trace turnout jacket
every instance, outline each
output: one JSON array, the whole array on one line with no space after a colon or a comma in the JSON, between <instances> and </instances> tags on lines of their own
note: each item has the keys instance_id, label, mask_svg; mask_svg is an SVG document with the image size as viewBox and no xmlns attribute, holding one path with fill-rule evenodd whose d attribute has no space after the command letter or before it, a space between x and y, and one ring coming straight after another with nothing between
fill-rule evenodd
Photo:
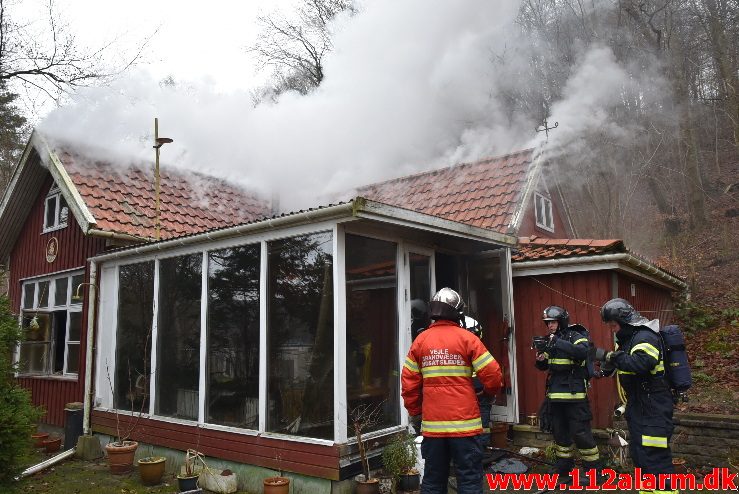
<instances>
[{"instance_id":1,"label":"turnout jacket","mask_svg":"<svg viewBox=\"0 0 739 494\"><path fill-rule=\"evenodd\" d=\"M577 324L564 329L558 329L555 333L554 343L545 352L546 360L534 362L537 368L544 371L549 371L547 383L547 398L552 401L565 402L576 402L587 401L587 388L588 384L586 364L590 345L588 337L577 331Z\"/></svg>"},{"instance_id":2,"label":"turnout jacket","mask_svg":"<svg viewBox=\"0 0 739 494\"><path fill-rule=\"evenodd\" d=\"M453 322L441 320L432 324L415 339L404 362L401 378L404 405L411 416L422 414L421 433L428 437L464 437L482 434L482 426L478 401L473 385L472 376L474 371L488 395L495 395L502 386L502 373L499 365L477 336Z\"/></svg>"}]
</instances>

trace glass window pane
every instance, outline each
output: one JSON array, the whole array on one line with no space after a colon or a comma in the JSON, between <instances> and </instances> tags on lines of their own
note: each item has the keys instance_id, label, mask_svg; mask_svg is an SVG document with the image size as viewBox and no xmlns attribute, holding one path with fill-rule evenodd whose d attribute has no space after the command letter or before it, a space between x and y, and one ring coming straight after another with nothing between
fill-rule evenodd
<instances>
[{"instance_id":1,"label":"glass window pane","mask_svg":"<svg viewBox=\"0 0 739 494\"><path fill-rule=\"evenodd\" d=\"M201 283L202 257L201 253L161 260L160 264L158 301L159 305L158 319L157 374L155 409L158 415L187 419L198 419L198 411Z\"/></svg>"},{"instance_id":2,"label":"glass window pane","mask_svg":"<svg viewBox=\"0 0 739 494\"><path fill-rule=\"evenodd\" d=\"M66 339L67 323L67 310L55 311L52 315L53 338L52 347L53 351L52 366L51 372L54 373L59 374L63 373L64 367L64 360Z\"/></svg>"},{"instance_id":3,"label":"glass window pane","mask_svg":"<svg viewBox=\"0 0 739 494\"><path fill-rule=\"evenodd\" d=\"M347 393L350 417L353 410L359 411L364 407L377 412L377 421L369 427L367 431L377 430L400 424L397 301L397 280L396 259L397 247L395 243L352 235L346 235L346 304L347 336L346 359ZM351 423L348 423L348 436L352 438L355 434Z\"/></svg>"},{"instance_id":4,"label":"glass window pane","mask_svg":"<svg viewBox=\"0 0 739 494\"><path fill-rule=\"evenodd\" d=\"M261 245L251 245L210 252L208 266L208 345L206 411L206 422L252 429L258 429L259 370L260 290L259 282Z\"/></svg>"},{"instance_id":5,"label":"glass window pane","mask_svg":"<svg viewBox=\"0 0 739 494\"><path fill-rule=\"evenodd\" d=\"M70 320L69 325L69 332L68 341L72 342L76 341L80 341L80 337L82 325L82 312L70 312L69 315Z\"/></svg>"},{"instance_id":6,"label":"glass window pane","mask_svg":"<svg viewBox=\"0 0 739 494\"><path fill-rule=\"evenodd\" d=\"M84 274L81 273L72 277L71 293L72 295L71 304L81 304L83 299L85 295L85 290L87 285L80 287L80 286L84 281ZM79 299L74 297L79 293Z\"/></svg>"},{"instance_id":7,"label":"glass window pane","mask_svg":"<svg viewBox=\"0 0 739 494\"><path fill-rule=\"evenodd\" d=\"M46 212L44 228L50 228L55 226L56 212L56 196L51 196L46 199Z\"/></svg>"},{"instance_id":8,"label":"glass window pane","mask_svg":"<svg viewBox=\"0 0 739 494\"><path fill-rule=\"evenodd\" d=\"M41 374L46 372L46 362L48 362L48 353L49 343L22 343L20 347L19 366L20 373Z\"/></svg>"},{"instance_id":9,"label":"glass window pane","mask_svg":"<svg viewBox=\"0 0 739 494\"><path fill-rule=\"evenodd\" d=\"M79 349L80 345L78 344L68 344L67 362L67 366L66 373L78 373L79 365Z\"/></svg>"},{"instance_id":10,"label":"glass window pane","mask_svg":"<svg viewBox=\"0 0 739 494\"><path fill-rule=\"evenodd\" d=\"M62 306L67 305L67 299L69 280L68 276L63 278L57 278L55 281L55 287L54 306Z\"/></svg>"},{"instance_id":11,"label":"glass window pane","mask_svg":"<svg viewBox=\"0 0 739 494\"><path fill-rule=\"evenodd\" d=\"M535 195L535 213L536 221L539 225L544 223L542 211L542 201L543 197L538 195Z\"/></svg>"},{"instance_id":12,"label":"glass window pane","mask_svg":"<svg viewBox=\"0 0 739 494\"><path fill-rule=\"evenodd\" d=\"M119 279L118 304L114 388L114 406L119 409L138 411L148 411L149 401L149 385L151 349L151 334L153 318L153 294L154 262L120 266Z\"/></svg>"},{"instance_id":13,"label":"glass window pane","mask_svg":"<svg viewBox=\"0 0 739 494\"><path fill-rule=\"evenodd\" d=\"M50 314L46 313L24 313L22 323L22 327L24 331L24 341L47 342L51 341L51 323Z\"/></svg>"},{"instance_id":14,"label":"glass window pane","mask_svg":"<svg viewBox=\"0 0 739 494\"><path fill-rule=\"evenodd\" d=\"M49 304L49 289L50 283L47 279L47 281L43 281L38 283L39 288L39 292L38 307L41 308L47 308Z\"/></svg>"},{"instance_id":15,"label":"glass window pane","mask_svg":"<svg viewBox=\"0 0 739 494\"><path fill-rule=\"evenodd\" d=\"M268 406L267 427L268 431L318 438L333 439L333 374L334 370L333 347L332 234L324 232L268 242L268 352Z\"/></svg>"},{"instance_id":16,"label":"glass window pane","mask_svg":"<svg viewBox=\"0 0 739 494\"><path fill-rule=\"evenodd\" d=\"M545 206L545 222L547 227L551 228L553 225L552 216L551 205L551 201L547 199L544 200Z\"/></svg>"},{"instance_id":17,"label":"glass window pane","mask_svg":"<svg viewBox=\"0 0 739 494\"><path fill-rule=\"evenodd\" d=\"M69 208L67 203L63 196L60 195L59 220L59 224L66 224L69 212Z\"/></svg>"},{"instance_id":18,"label":"glass window pane","mask_svg":"<svg viewBox=\"0 0 739 494\"><path fill-rule=\"evenodd\" d=\"M23 287L24 292L23 309L29 309L33 308L34 304L34 298L36 283L25 283Z\"/></svg>"}]
</instances>

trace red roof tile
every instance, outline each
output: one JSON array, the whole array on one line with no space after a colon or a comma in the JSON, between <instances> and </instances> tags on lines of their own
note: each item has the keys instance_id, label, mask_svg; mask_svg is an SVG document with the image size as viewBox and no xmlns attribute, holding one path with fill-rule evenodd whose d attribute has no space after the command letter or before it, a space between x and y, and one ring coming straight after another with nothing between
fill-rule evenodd
<instances>
[{"instance_id":1,"label":"red roof tile","mask_svg":"<svg viewBox=\"0 0 739 494\"><path fill-rule=\"evenodd\" d=\"M153 167L141 168L134 165L116 166L98 161L94 161L66 152L60 152L59 157L76 188L96 221L95 229L147 238L155 238L155 218L156 214ZM179 170L166 169L162 171L160 183L160 208L161 238L166 239L244 223L271 214L267 204L252 193L216 178L196 173Z\"/></svg>"},{"instance_id":2,"label":"red roof tile","mask_svg":"<svg viewBox=\"0 0 739 494\"><path fill-rule=\"evenodd\" d=\"M396 179L360 188L358 194L372 200L480 227L507 233L521 198L533 158L533 148L505 156L483 160L473 163L460 164L450 167Z\"/></svg>"},{"instance_id":3,"label":"red roof tile","mask_svg":"<svg viewBox=\"0 0 739 494\"><path fill-rule=\"evenodd\" d=\"M519 238L518 249L512 255L512 261L533 261L545 258L550 259L555 258L597 255L628 252L622 240L616 239L605 240L583 239L548 239L536 238Z\"/></svg>"}]
</instances>

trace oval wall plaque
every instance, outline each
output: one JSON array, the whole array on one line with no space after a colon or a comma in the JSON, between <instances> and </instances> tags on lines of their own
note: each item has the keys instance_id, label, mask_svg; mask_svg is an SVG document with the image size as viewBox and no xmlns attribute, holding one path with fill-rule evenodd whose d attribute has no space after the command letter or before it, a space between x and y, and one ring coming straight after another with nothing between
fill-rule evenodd
<instances>
[{"instance_id":1,"label":"oval wall plaque","mask_svg":"<svg viewBox=\"0 0 739 494\"><path fill-rule=\"evenodd\" d=\"M59 249L59 245L57 237L51 237L47 243L46 250L46 259L48 263L52 263L57 257Z\"/></svg>"}]
</instances>

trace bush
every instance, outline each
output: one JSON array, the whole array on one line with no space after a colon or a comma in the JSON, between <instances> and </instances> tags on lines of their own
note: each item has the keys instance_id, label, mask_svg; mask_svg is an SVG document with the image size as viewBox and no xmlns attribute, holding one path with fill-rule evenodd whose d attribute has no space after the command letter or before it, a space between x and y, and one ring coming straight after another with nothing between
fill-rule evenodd
<instances>
[{"instance_id":1,"label":"bush","mask_svg":"<svg viewBox=\"0 0 739 494\"><path fill-rule=\"evenodd\" d=\"M382 455L383 466L387 474L397 479L402 475L414 468L417 460L417 453L414 441L414 437L407 432L404 432L394 438L384 449Z\"/></svg>"},{"instance_id":2,"label":"bush","mask_svg":"<svg viewBox=\"0 0 739 494\"><path fill-rule=\"evenodd\" d=\"M13 356L21 337L21 333L18 323L18 319L11 313L9 299L5 296L0 294L0 485L5 485L27 465L33 452L31 438L31 434L36 430L36 422L41 416L40 409L32 405L29 393L18 385L14 378L16 367L13 361Z\"/></svg>"}]
</instances>

